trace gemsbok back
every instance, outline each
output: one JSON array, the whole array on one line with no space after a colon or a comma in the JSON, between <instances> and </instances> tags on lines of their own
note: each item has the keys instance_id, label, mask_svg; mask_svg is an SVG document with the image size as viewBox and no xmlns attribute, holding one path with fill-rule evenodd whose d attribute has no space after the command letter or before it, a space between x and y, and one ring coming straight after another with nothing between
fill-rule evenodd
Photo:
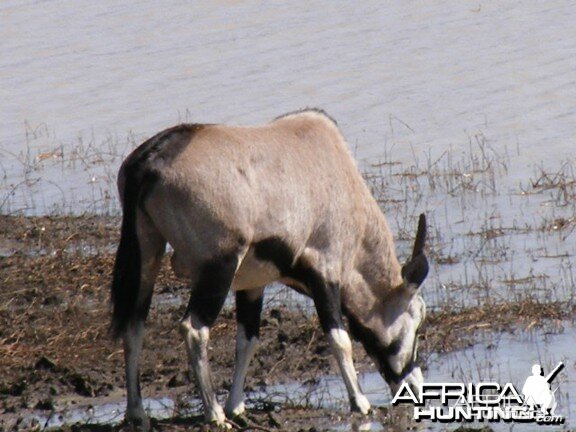
<instances>
[{"instance_id":1,"label":"gemsbok back","mask_svg":"<svg viewBox=\"0 0 576 432\"><path fill-rule=\"evenodd\" d=\"M360 389L352 359L352 346L342 317L346 316L351 334L361 342L394 392L404 381L416 388L423 380L420 368L416 366L417 332L425 317L425 305L417 290L428 273L428 262L423 252L426 234L425 216L420 216L412 257L401 267L395 253L393 238L386 220L358 170L336 123L321 110L303 110L280 117L265 125L256 127L186 124L167 129L144 142L127 157L119 171L118 184L123 210L120 242L117 251L112 285L113 335L123 338L127 387L127 422L138 429L150 430L150 422L143 409L139 380L139 357L142 347L144 323L149 310L155 281L167 243L174 249L171 264L176 275L190 279L191 295L180 328L203 402L206 421L221 424L244 411L243 389L248 367L257 345L265 285L278 281L313 299L321 327L326 334L343 376L352 410L368 413L371 405ZM231 288L235 291L237 323L236 360L232 386L224 410L215 398L208 359L209 333Z\"/></svg>"}]
</instances>

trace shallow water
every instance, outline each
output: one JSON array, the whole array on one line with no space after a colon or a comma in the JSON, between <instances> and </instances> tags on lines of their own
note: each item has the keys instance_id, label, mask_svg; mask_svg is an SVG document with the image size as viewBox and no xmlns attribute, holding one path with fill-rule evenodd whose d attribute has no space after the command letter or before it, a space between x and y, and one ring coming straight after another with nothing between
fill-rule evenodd
<instances>
[{"instance_id":1,"label":"shallow water","mask_svg":"<svg viewBox=\"0 0 576 432\"><path fill-rule=\"evenodd\" d=\"M564 426L546 426L546 430L562 430L576 427L576 401L570 395L576 386L576 376L574 368L574 359L576 355L576 347L573 342L576 337L576 328L569 322L551 324L552 328L501 334L487 333L482 341L469 348L445 355L436 354L427 360L426 380L430 382L496 382L502 385L511 382L520 391L527 377L531 375L531 369L534 364L540 364L547 375L561 361L566 365L552 384L558 406L555 413L567 418ZM539 426L517 424L513 426L502 423L489 424L495 431L522 430L537 430Z\"/></svg>"},{"instance_id":2,"label":"shallow water","mask_svg":"<svg viewBox=\"0 0 576 432\"><path fill-rule=\"evenodd\" d=\"M480 341L471 347L448 354L435 354L426 360L425 378L427 382L496 382L502 385L510 381L517 389L521 389L525 379L529 376L532 364L541 364L547 374L561 361L567 366L553 382L557 403L556 413L567 418L564 426L546 426L546 430L559 430L576 426L576 400L570 398L569 392L576 384L573 363L576 353L576 347L572 342L576 336L576 329L571 322L550 323L551 328L500 334L489 333L483 334ZM340 376L321 376L313 383L290 383L264 387L248 393L246 402L248 408L260 408L264 405L281 407L286 404L336 410L347 413L348 405L346 391ZM115 424L123 420L125 408L124 400L120 398L98 405L83 406L58 413L49 418L39 413L28 418L29 423L33 418L49 428L74 423ZM157 398L146 398L144 404L149 414L158 419L179 415L201 415L201 402L197 399L188 398L177 402L169 397ZM361 387L373 406L389 406L392 398L388 387L378 373L364 373L359 376ZM531 430L535 425L490 423L490 427L497 431L520 430ZM458 426L423 421L421 426L425 430L440 430L453 429ZM368 422L365 426L369 430L381 430L381 424ZM334 430L342 430L348 426L333 424Z\"/></svg>"}]
</instances>

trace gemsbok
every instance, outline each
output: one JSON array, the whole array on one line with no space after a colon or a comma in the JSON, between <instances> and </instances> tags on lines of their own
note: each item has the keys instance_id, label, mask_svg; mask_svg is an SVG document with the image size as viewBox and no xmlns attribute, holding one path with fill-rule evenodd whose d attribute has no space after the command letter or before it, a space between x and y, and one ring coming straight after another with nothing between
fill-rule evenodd
<instances>
[{"instance_id":1,"label":"gemsbok","mask_svg":"<svg viewBox=\"0 0 576 432\"><path fill-rule=\"evenodd\" d=\"M352 410L367 414L371 405L360 389L352 358L352 345L342 316L346 316L351 334L360 341L393 391L405 382L416 388L424 379L416 362L417 332L425 317L425 305L417 290L428 274L428 263L423 251L426 234L426 218L421 214L411 258L402 267L396 257L393 238L385 217L360 174L335 121L321 110L307 109L281 116L265 125L255 127L219 125L183 124L158 133L134 150L123 163L117 178L123 212L120 240L114 267L111 295L113 306L112 333L123 338L127 392L126 421L137 429L150 430L150 422L143 408L139 380L139 356L142 349L144 325L151 302L153 288L168 242L174 250L170 263L176 275L190 279L191 295L180 328L203 403L205 420L222 424L244 411L244 381L258 342L264 287L276 280L313 299L321 326L329 341L344 380ZM235 293L237 323L236 360L232 386L224 409L215 398L208 359L209 333L231 288Z\"/></svg>"}]
</instances>

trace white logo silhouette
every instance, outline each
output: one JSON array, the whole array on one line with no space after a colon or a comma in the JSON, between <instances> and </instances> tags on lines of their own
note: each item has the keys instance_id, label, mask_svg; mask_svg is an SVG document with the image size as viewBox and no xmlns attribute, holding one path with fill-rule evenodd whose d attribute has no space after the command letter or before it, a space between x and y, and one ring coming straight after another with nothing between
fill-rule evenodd
<instances>
[{"instance_id":1,"label":"white logo silhouette","mask_svg":"<svg viewBox=\"0 0 576 432\"><path fill-rule=\"evenodd\" d=\"M550 385L564 367L561 361L546 377L541 365L535 364L532 368L532 375L527 378L521 392L510 381L501 386L499 383L482 381L477 383L447 382L423 383L415 390L406 382L402 383L391 402L392 406L403 404L411 404L413 408L413 419L419 422L425 420L436 422L467 422L474 421L534 423L540 425L563 425L567 419L563 416L554 414L557 405L555 395L557 387L552 390Z\"/></svg>"},{"instance_id":2,"label":"white logo silhouette","mask_svg":"<svg viewBox=\"0 0 576 432\"><path fill-rule=\"evenodd\" d=\"M554 394L556 390L552 391L550 385L550 384L560 371L564 368L564 364L561 361L556 368L545 377L543 375L543 368L538 364L533 365L532 370L532 375L527 378L523 387L522 392L525 398L526 403L534 411L538 405L543 414L553 415L557 405Z\"/></svg>"}]
</instances>

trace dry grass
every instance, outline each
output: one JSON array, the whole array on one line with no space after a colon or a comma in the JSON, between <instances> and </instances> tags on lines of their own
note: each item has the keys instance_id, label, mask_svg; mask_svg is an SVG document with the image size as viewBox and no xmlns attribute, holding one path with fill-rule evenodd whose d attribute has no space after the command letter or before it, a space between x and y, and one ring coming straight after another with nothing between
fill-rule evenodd
<instances>
[{"instance_id":1,"label":"dry grass","mask_svg":"<svg viewBox=\"0 0 576 432\"><path fill-rule=\"evenodd\" d=\"M58 405L59 398L79 398L105 395L123 386L121 349L108 336L109 312L108 299L118 220L102 217L84 218L42 218L0 217L1 248L7 256L0 258L0 364L0 414L16 410ZM303 382L337 370L314 315L285 309L266 310L263 322L261 354L257 357L249 385L295 380ZM496 303L487 302L480 307L444 308L431 311L422 332L421 358L432 352L447 352L459 349L475 342L478 331L513 331L517 328L550 326L574 316L574 305L567 302L542 303L533 299L516 302ZM184 392L187 380L179 378L186 362L175 324L183 312L183 304L153 307L150 318L145 353L142 366L143 385L151 392L166 392L174 381ZM218 387L228 386L234 360L230 342L235 332L235 321L229 310L219 320L213 332L212 356ZM174 278L165 259L156 293L176 295L186 299L187 291L182 282ZM357 344L355 350L359 370L374 370L371 363ZM161 430L182 430L184 426L173 423L158 424ZM254 418L266 425L268 413Z\"/></svg>"},{"instance_id":2,"label":"dry grass","mask_svg":"<svg viewBox=\"0 0 576 432\"><path fill-rule=\"evenodd\" d=\"M440 310L429 313L422 334L425 345L427 351L443 352L450 352L472 344L476 341L475 335L478 330L496 333L520 330L527 330L537 327L555 328L560 326L568 320L572 320L576 311L576 306L567 302L542 303L534 300L524 300L520 302L493 304L486 304L482 306L464 308L459 310L449 309Z\"/></svg>"}]
</instances>

